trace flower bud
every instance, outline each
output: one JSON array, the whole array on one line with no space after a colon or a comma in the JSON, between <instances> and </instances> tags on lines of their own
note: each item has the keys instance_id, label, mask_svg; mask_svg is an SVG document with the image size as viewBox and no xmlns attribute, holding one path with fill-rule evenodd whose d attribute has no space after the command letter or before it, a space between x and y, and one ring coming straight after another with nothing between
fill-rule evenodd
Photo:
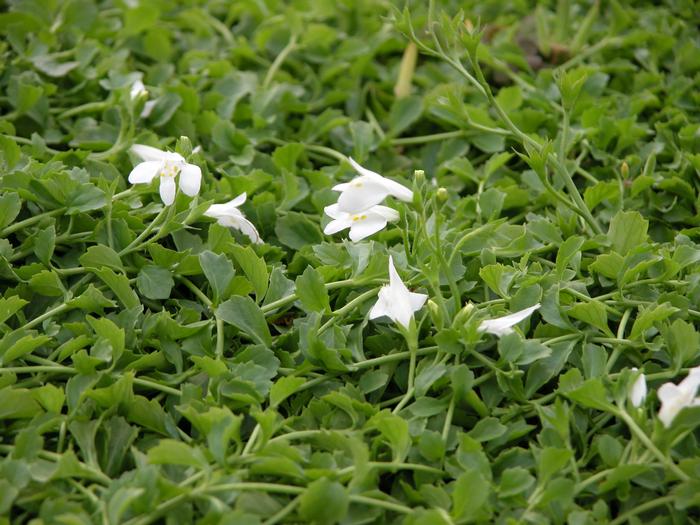
<instances>
[{"instance_id":1,"label":"flower bud","mask_svg":"<svg viewBox=\"0 0 700 525\"><path fill-rule=\"evenodd\" d=\"M422 184L425 180L425 174L424 170L415 170L414 173L414 178L416 183L418 184Z\"/></svg>"},{"instance_id":2,"label":"flower bud","mask_svg":"<svg viewBox=\"0 0 700 525\"><path fill-rule=\"evenodd\" d=\"M626 161L623 161L620 168L620 172L623 179L627 179L629 175L629 167Z\"/></svg>"},{"instance_id":3,"label":"flower bud","mask_svg":"<svg viewBox=\"0 0 700 525\"><path fill-rule=\"evenodd\" d=\"M438 330L443 328L443 317L439 307L431 298L427 302L427 307L433 324Z\"/></svg>"},{"instance_id":4,"label":"flower bud","mask_svg":"<svg viewBox=\"0 0 700 525\"><path fill-rule=\"evenodd\" d=\"M178 139L175 150L183 156L183 157L188 158L192 153L193 146L188 136L182 136Z\"/></svg>"},{"instance_id":5,"label":"flower bud","mask_svg":"<svg viewBox=\"0 0 700 525\"><path fill-rule=\"evenodd\" d=\"M454 316L453 326L458 327L464 325L468 320L471 316L475 308L473 304L469 302Z\"/></svg>"},{"instance_id":6,"label":"flower bud","mask_svg":"<svg viewBox=\"0 0 700 525\"><path fill-rule=\"evenodd\" d=\"M443 203L447 201L449 196L449 193L447 189L443 187L438 188L438 189L436 193L436 197L438 201L438 202Z\"/></svg>"}]
</instances>

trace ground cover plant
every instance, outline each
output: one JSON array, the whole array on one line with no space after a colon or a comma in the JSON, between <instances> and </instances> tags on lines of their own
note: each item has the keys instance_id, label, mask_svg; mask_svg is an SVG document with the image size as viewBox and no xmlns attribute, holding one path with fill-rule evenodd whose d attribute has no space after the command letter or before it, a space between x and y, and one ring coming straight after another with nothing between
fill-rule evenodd
<instances>
[{"instance_id":1,"label":"ground cover plant","mask_svg":"<svg viewBox=\"0 0 700 525\"><path fill-rule=\"evenodd\" d=\"M693 1L419 2L238 0L178 1L18 0L3 2L0 32L0 523L64 524L483 523L696 523L700 501L698 438L700 369L700 266L698 190L700 186L700 13Z\"/></svg>"}]
</instances>

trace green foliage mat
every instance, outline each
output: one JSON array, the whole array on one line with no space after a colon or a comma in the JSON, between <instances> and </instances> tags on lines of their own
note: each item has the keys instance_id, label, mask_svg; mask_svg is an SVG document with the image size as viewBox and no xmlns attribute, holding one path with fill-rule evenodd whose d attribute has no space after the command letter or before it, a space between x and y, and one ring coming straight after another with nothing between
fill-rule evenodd
<instances>
[{"instance_id":1,"label":"green foliage mat","mask_svg":"<svg viewBox=\"0 0 700 525\"><path fill-rule=\"evenodd\" d=\"M659 420L659 386L679 383L700 360L700 214L700 11L693 0L629 3L622 0L535 2L470 1L398 2L363 0L160 0L5 0L0 19L0 523L64 524L483 523L696 523L700 501L700 456L697 442L700 413L693 388L668 427ZM414 189L414 202L386 201L401 217L372 237L353 244L346 234L324 235L324 208L338 199L333 186L353 178L348 158ZM134 142L177 152L203 171L202 190L193 198L179 192L173 206L162 205L156 184L129 185L127 177L138 160L128 149ZM387 318L367 319L381 285L387 283L389 254L410 290L430 297L407 332ZM203 215L209 206L245 194L242 210L265 242L259 244ZM478 331L479 323L537 304L541 308L502 338ZM643 370L649 393L637 408L628 395ZM140 78L148 93L131 89Z\"/></svg>"}]
</instances>

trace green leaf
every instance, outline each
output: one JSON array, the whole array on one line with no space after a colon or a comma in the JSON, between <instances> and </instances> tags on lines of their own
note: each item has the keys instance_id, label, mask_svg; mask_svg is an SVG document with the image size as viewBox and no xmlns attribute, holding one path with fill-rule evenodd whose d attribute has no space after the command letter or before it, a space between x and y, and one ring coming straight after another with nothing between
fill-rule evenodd
<instances>
[{"instance_id":1,"label":"green leaf","mask_svg":"<svg viewBox=\"0 0 700 525\"><path fill-rule=\"evenodd\" d=\"M474 519L478 516L481 509L487 502L491 490L489 482L484 478L481 472L476 469L468 469L459 475L453 487L452 498L452 516L460 521L465 520L469 521Z\"/></svg>"},{"instance_id":2,"label":"green leaf","mask_svg":"<svg viewBox=\"0 0 700 525\"><path fill-rule=\"evenodd\" d=\"M336 481L332 481L324 477L310 483L305 491L299 498L299 513L302 519L308 523L315 523L321 525L329 525L341 522L347 515L350 503L348 493L344 486Z\"/></svg>"},{"instance_id":3,"label":"green leaf","mask_svg":"<svg viewBox=\"0 0 700 525\"><path fill-rule=\"evenodd\" d=\"M224 254L216 254L210 251L206 250L199 254L199 259L202 269L214 292L216 303L225 298L226 292L229 285L235 274L235 271L231 262Z\"/></svg>"},{"instance_id":4,"label":"green leaf","mask_svg":"<svg viewBox=\"0 0 700 525\"><path fill-rule=\"evenodd\" d=\"M141 303L137 295L131 287L128 278L122 274L117 274L109 268L104 268L93 272L108 286L123 305L127 308L134 308L140 306Z\"/></svg>"},{"instance_id":5,"label":"green leaf","mask_svg":"<svg viewBox=\"0 0 700 525\"><path fill-rule=\"evenodd\" d=\"M37 257L44 265L49 266L50 260L53 254L55 247L55 227L52 225L40 231L36 236L34 243L34 252Z\"/></svg>"},{"instance_id":6,"label":"green leaf","mask_svg":"<svg viewBox=\"0 0 700 525\"><path fill-rule=\"evenodd\" d=\"M604 411L612 411L613 407L607 399L607 395L604 387L600 379L593 378L587 380L580 386L571 390L566 393L567 397L584 407Z\"/></svg>"},{"instance_id":7,"label":"green leaf","mask_svg":"<svg viewBox=\"0 0 700 525\"><path fill-rule=\"evenodd\" d=\"M634 248L647 242L648 238L647 233L649 222L645 219L637 211L619 211L613 218L609 226L608 237L614 250L621 255L625 255Z\"/></svg>"},{"instance_id":8,"label":"green leaf","mask_svg":"<svg viewBox=\"0 0 700 525\"><path fill-rule=\"evenodd\" d=\"M325 288L323 280L318 272L310 266L305 269L303 274L297 277L296 282L296 293L302 304L307 311L314 311L324 313L330 310L328 291Z\"/></svg>"},{"instance_id":9,"label":"green leaf","mask_svg":"<svg viewBox=\"0 0 700 525\"><path fill-rule=\"evenodd\" d=\"M275 232L281 243L290 248L297 250L301 249L306 246L317 244L323 241L323 236L317 222L312 222L306 215L295 212L289 212L277 219L275 228Z\"/></svg>"},{"instance_id":10,"label":"green leaf","mask_svg":"<svg viewBox=\"0 0 700 525\"><path fill-rule=\"evenodd\" d=\"M231 248L236 261L241 267L246 276L253 286L258 302L264 297L267 291L268 283L268 275L267 266L264 259L257 256L253 249L249 246L244 247L236 245Z\"/></svg>"},{"instance_id":11,"label":"green leaf","mask_svg":"<svg viewBox=\"0 0 700 525\"><path fill-rule=\"evenodd\" d=\"M45 335L37 335L25 332L24 329L16 332L12 332L4 336L0 342L0 362L5 364L24 356L32 352L41 346L49 342L51 338Z\"/></svg>"},{"instance_id":12,"label":"green leaf","mask_svg":"<svg viewBox=\"0 0 700 525\"><path fill-rule=\"evenodd\" d=\"M136 281L139 292L147 298L157 300L164 300L169 298L175 283L170 271L164 268L157 266L150 265L144 267L140 270Z\"/></svg>"},{"instance_id":13,"label":"green leaf","mask_svg":"<svg viewBox=\"0 0 700 525\"><path fill-rule=\"evenodd\" d=\"M269 396L270 400L270 405L274 407L279 405L283 401L297 391L306 381L304 378L298 377L293 377L283 377L277 380L271 388Z\"/></svg>"},{"instance_id":14,"label":"green leaf","mask_svg":"<svg viewBox=\"0 0 700 525\"><path fill-rule=\"evenodd\" d=\"M21 211L22 203L20 197L17 193L13 193L6 193L0 196L0 228L4 228L10 225L15 219Z\"/></svg>"},{"instance_id":15,"label":"green leaf","mask_svg":"<svg viewBox=\"0 0 700 525\"><path fill-rule=\"evenodd\" d=\"M125 350L125 333L124 329L119 327L112 321L106 317L98 318L87 316L86 318L98 337L103 339L108 342L111 348L111 358L113 362L116 362Z\"/></svg>"},{"instance_id":16,"label":"green leaf","mask_svg":"<svg viewBox=\"0 0 700 525\"><path fill-rule=\"evenodd\" d=\"M12 295L14 296L0 298L0 325L6 321L16 313L22 309L29 302L16 295Z\"/></svg>"},{"instance_id":17,"label":"green leaf","mask_svg":"<svg viewBox=\"0 0 700 525\"><path fill-rule=\"evenodd\" d=\"M166 464L190 466L199 468L203 468L207 466L207 462L200 450L193 448L182 442L171 439L161 439L157 444L148 451L148 461L153 464Z\"/></svg>"},{"instance_id":18,"label":"green leaf","mask_svg":"<svg viewBox=\"0 0 700 525\"><path fill-rule=\"evenodd\" d=\"M469 436L479 442L486 442L497 438L503 435L507 431L507 427L501 424L497 418L489 417L479 421L469 433Z\"/></svg>"},{"instance_id":19,"label":"green leaf","mask_svg":"<svg viewBox=\"0 0 700 525\"><path fill-rule=\"evenodd\" d=\"M236 327L256 342L268 346L272 346L272 338L264 314L258 305L249 297L234 296L220 305L216 310L216 316L228 323Z\"/></svg>"},{"instance_id":20,"label":"green leaf","mask_svg":"<svg viewBox=\"0 0 700 525\"><path fill-rule=\"evenodd\" d=\"M527 491L535 482L535 478L525 469L521 467L514 467L507 469L502 473L498 489L498 493L501 498L511 497Z\"/></svg>"},{"instance_id":21,"label":"green leaf","mask_svg":"<svg viewBox=\"0 0 700 525\"><path fill-rule=\"evenodd\" d=\"M118 254L111 248L105 245L98 244L87 249L86 253L79 258L81 265L87 268L93 268L98 270L106 267L124 272L124 268L121 260Z\"/></svg>"},{"instance_id":22,"label":"green leaf","mask_svg":"<svg viewBox=\"0 0 700 525\"><path fill-rule=\"evenodd\" d=\"M573 306L566 312L568 316L582 321L597 328L608 336L614 336L608 325L607 311L605 305L601 302L596 300L592 300L587 302L578 303Z\"/></svg>"},{"instance_id":23,"label":"green leaf","mask_svg":"<svg viewBox=\"0 0 700 525\"><path fill-rule=\"evenodd\" d=\"M648 307L642 307L639 312L632 327L629 338L632 339L643 338L645 332L651 328L656 323L664 320L680 310L669 303L664 303L659 305L651 305Z\"/></svg>"},{"instance_id":24,"label":"green leaf","mask_svg":"<svg viewBox=\"0 0 700 525\"><path fill-rule=\"evenodd\" d=\"M389 128L388 134L393 137L400 135L405 130L420 118L423 111L423 97L417 96L409 96L407 97L395 99L390 111L388 120Z\"/></svg>"},{"instance_id":25,"label":"green leaf","mask_svg":"<svg viewBox=\"0 0 700 525\"><path fill-rule=\"evenodd\" d=\"M580 249L584 242L584 238L580 236L574 236L569 238L560 245L556 259L556 267L557 275L561 280L563 277L564 271L571 262L576 260L580 261L581 255ZM573 263L574 269L578 269L578 263Z\"/></svg>"}]
</instances>

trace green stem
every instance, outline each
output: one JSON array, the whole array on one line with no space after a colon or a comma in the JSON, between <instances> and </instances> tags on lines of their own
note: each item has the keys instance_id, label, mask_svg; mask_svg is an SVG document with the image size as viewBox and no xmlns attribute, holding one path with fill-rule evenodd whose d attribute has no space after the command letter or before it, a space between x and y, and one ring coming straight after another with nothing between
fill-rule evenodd
<instances>
[{"instance_id":1,"label":"green stem","mask_svg":"<svg viewBox=\"0 0 700 525\"><path fill-rule=\"evenodd\" d=\"M415 325L415 321L411 319L409 327L401 330L406 341L409 351L409 367L407 385L407 390L405 395L392 412L395 414L401 411L414 395L415 391L414 385L415 381L415 376L417 357L418 346L417 337L417 330Z\"/></svg>"},{"instance_id":2,"label":"green stem","mask_svg":"<svg viewBox=\"0 0 700 525\"><path fill-rule=\"evenodd\" d=\"M403 145L408 145L421 144L446 140L448 139L461 137L465 135L465 131L461 130L452 131L439 133L428 135L390 139L390 144L394 146Z\"/></svg>"},{"instance_id":3,"label":"green stem","mask_svg":"<svg viewBox=\"0 0 700 525\"><path fill-rule=\"evenodd\" d=\"M216 356L220 361L223 357L224 347L224 321L220 317L216 317L216 329L217 333L216 348Z\"/></svg>"},{"instance_id":4,"label":"green stem","mask_svg":"<svg viewBox=\"0 0 700 525\"><path fill-rule=\"evenodd\" d=\"M637 505L628 511L620 515L608 525L620 525L629 522L631 518L641 513L659 506L669 504L673 504L678 497L674 495L667 495Z\"/></svg>"},{"instance_id":5,"label":"green stem","mask_svg":"<svg viewBox=\"0 0 700 525\"><path fill-rule=\"evenodd\" d=\"M295 49L297 41L297 35L293 34L288 43L280 52L271 65L263 81L262 88L266 89L269 85L277 72L289 54Z\"/></svg>"},{"instance_id":6,"label":"green stem","mask_svg":"<svg viewBox=\"0 0 700 525\"><path fill-rule=\"evenodd\" d=\"M48 217L59 215L66 212L67 208L65 207L60 208L45 212L15 223L7 227L0 232L0 237L5 237L10 234L39 222Z\"/></svg>"},{"instance_id":7,"label":"green stem","mask_svg":"<svg viewBox=\"0 0 700 525\"><path fill-rule=\"evenodd\" d=\"M617 414L628 426L632 432L640 441L653 455L682 481L687 481L691 478L684 472L669 458L662 453L627 412L623 410L618 410Z\"/></svg>"},{"instance_id":8,"label":"green stem","mask_svg":"<svg viewBox=\"0 0 700 525\"><path fill-rule=\"evenodd\" d=\"M155 228L163 217L165 217L171 207L169 206L164 206L157 215L139 235L126 247L119 252L120 257L125 255L140 248L140 244Z\"/></svg>"},{"instance_id":9,"label":"green stem","mask_svg":"<svg viewBox=\"0 0 700 525\"><path fill-rule=\"evenodd\" d=\"M112 105L111 101L101 101L99 102L92 102L80 105L69 109L61 113L56 117L59 119L69 118L70 117L81 113L92 112L97 112L106 109Z\"/></svg>"}]
</instances>

